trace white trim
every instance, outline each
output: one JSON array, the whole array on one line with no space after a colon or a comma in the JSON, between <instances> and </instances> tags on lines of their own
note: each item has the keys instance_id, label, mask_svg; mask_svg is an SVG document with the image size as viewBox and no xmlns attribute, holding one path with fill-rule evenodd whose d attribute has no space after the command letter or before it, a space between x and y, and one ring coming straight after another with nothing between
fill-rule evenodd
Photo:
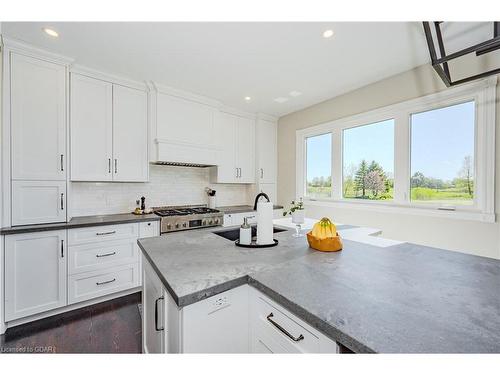
<instances>
[{"instance_id":1,"label":"white trim","mask_svg":"<svg viewBox=\"0 0 500 375\"><path fill-rule=\"evenodd\" d=\"M77 64L70 66L70 73L74 73L108 82L119 85L125 86L131 88L137 89L143 91L147 91L148 87L147 83L133 80L125 77L112 74L104 72Z\"/></svg>"},{"instance_id":2,"label":"white trim","mask_svg":"<svg viewBox=\"0 0 500 375\"><path fill-rule=\"evenodd\" d=\"M221 107L222 103L214 99L182 90L171 87L164 85L151 81L150 83L154 90L154 91L173 96L203 104L219 109Z\"/></svg>"},{"instance_id":3,"label":"white trim","mask_svg":"<svg viewBox=\"0 0 500 375\"><path fill-rule=\"evenodd\" d=\"M2 36L3 46L9 51L18 53L26 55L32 57L45 60L51 62L65 65L69 65L73 63L74 59L69 57L51 52L35 47L31 45L15 39L8 37Z\"/></svg>"},{"instance_id":4,"label":"white trim","mask_svg":"<svg viewBox=\"0 0 500 375\"><path fill-rule=\"evenodd\" d=\"M495 189L495 102L497 77L490 78L448 89L444 91L336 120L296 131L296 197L303 196L305 202L321 202L324 206L357 208L387 212L396 212L490 222L495 222ZM474 100L476 108L475 141L475 170L476 192L473 205L455 206L452 211L444 211L442 205L427 203L412 203L409 198L410 186L410 130L411 114L461 103ZM381 121L394 118L394 199L390 201L373 201L346 199L342 197L343 152L342 148L343 144L342 134L343 130ZM305 194L305 139L309 137L332 132L332 198L322 199L308 198Z\"/></svg>"},{"instance_id":5,"label":"white trim","mask_svg":"<svg viewBox=\"0 0 500 375\"><path fill-rule=\"evenodd\" d=\"M477 212L454 211L438 210L432 210L427 207L408 206L393 204L386 204L378 202L366 202L348 201L344 200L340 201L312 199L305 200L306 210L308 206L329 207L336 208L388 213L444 218L462 220L478 221L490 223L494 223L496 215L492 214Z\"/></svg>"},{"instance_id":6,"label":"white trim","mask_svg":"<svg viewBox=\"0 0 500 375\"><path fill-rule=\"evenodd\" d=\"M278 118L274 116L259 112L256 115L257 120L263 120L271 122L276 123L278 122Z\"/></svg>"},{"instance_id":7,"label":"white trim","mask_svg":"<svg viewBox=\"0 0 500 375\"><path fill-rule=\"evenodd\" d=\"M237 116L242 117L253 120L255 121L257 117L255 113L252 113L244 111L228 106L221 104L219 107L220 112L225 112L223 113L231 114Z\"/></svg>"}]
</instances>

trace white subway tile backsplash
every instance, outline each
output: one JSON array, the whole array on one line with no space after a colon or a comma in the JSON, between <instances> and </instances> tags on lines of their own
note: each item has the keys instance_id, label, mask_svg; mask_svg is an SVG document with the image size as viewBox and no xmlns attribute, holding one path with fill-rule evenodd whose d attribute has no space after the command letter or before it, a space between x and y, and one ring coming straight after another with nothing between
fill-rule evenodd
<instances>
[{"instance_id":1,"label":"white subway tile backsplash","mask_svg":"<svg viewBox=\"0 0 500 375\"><path fill-rule=\"evenodd\" d=\"M71 208L72 216L81 216L132 212L135 207L135 201L142 196L146 197L146 204L149 208L153 206L174 205L208 204L208 198L204 190L207 186L217 191L217 206L238 205L244 205L249 203L249 193L252 185L234 184L209 184L209 168L196 168L150 165L150 181L146 183L81 182L72 182L71 191Z\"/></svg>"}]
</instances>

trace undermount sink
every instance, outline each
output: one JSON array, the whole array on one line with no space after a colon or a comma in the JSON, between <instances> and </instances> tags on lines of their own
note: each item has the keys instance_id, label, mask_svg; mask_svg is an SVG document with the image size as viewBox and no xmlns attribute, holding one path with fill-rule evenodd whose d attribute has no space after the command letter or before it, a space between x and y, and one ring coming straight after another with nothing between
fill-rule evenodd
<instances>
[{"instance_id":1,"label":"undermount sink","mask_svg":"<svg viewBox=\"0 0 500 375\"><path fill-rule=\"evenodd\" d=\"M235 228L233 229L224 230L213 232L213 233L217 235L227 239L231 241L235 241L239 238L239 234L240 228ZM277 233L281 232L286 231L286 229L276 228L278 227L273 227L273 233ZM252 237L255 237L257 234L257 229L256 225L251 227L252 231Z\"/></svg>"}]
</instances>

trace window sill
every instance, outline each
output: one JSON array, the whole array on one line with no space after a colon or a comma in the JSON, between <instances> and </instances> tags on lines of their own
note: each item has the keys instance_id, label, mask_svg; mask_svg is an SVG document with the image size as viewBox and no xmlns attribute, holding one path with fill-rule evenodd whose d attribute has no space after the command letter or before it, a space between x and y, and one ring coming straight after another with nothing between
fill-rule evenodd
<instances>
[{"instance_id":1,"label":"window sill","mask_svg":"<svg viewBox=\"0 0 500 375\"><path fill-rule=\"evenodd\" d=\"M330 207L380 212L411 215L446 218L451 219L475 221L488 223L492 223L496 222L496 215L493 213L486 213L479 211L457 209L453 211L444 210L440 210L435 207L421 207L402 205L394 203L377 202L373 201L367 202L347 201L343 201L328 199L317 199L305 198L304 201L307 209L307 205L315 206Z\"/></svg>"}]
</instances>

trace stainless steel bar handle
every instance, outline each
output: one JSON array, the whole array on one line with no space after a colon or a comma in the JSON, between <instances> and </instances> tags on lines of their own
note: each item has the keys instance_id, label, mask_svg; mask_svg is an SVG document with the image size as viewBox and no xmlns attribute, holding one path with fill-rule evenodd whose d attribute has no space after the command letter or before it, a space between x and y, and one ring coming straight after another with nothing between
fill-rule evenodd
<instances>
[{"instance_id":1,"label":"stainless steel bar handle","mask_svg":"<svg viewBox=\"0 0 500 375\"><path fill-rule=\"evenodd\" d=\"M237 177L241 178L241 168L238 168L239 172L239 176Z\"/></svg>"},{"instance_id":2,"label":"stainless steel bar handle","mask_svg":"<svg viewBox=\"0 0 500 375\"><path fill-rule=\"evenodd\" d=\"M64 210L64 193L61 193L60 202L60 209L63 210Z\"/></svg>"},{"instance_id":3,"label":"stainless steel bar handle","mask_svg":"<svg viewBox=\"0 0 500 375\"><path fill-rule=\"evenodd\" d=\"M158 328L158 301L162 300L164 299L163 295L155 300L155 330L158 331L163 331L164 329L164 327Z\"/></svg>"},{"instance_id":4,"label":"stainless steel bar handle","mask_svg":"<svg viewBox=\"0 0 500 375\"><path fill-rule=\"evenodd\" d=\"M95 234L99 236L104 235L109 235L114 234L117 232L115 231L111 231L109 232L98 232Z\"/></svg>"},{"instance_id":5,"label":"stainless steel bar handle","mask_svg":"<svg viewBox=\"0 0 500 375\"><path fill-rule=\"evenodd\" d=\"M111 173L111 158L108 158L108 173Z\"/></svg>"},{"instance_id":6,"label":"stainless steel bar handle","mask_svg":"<svg viewBox=\"0 0 500 375\"><path fill-rule=\"evenodd\" d=\"M64 240L61 240L61 258L64 258Z\"/></svg>"},{"instance_id":7,"label":"stainless steel bar handle","mask_svg":"<svg viewBox=\"0 0 500 375\"><path fill-rule=\"evenodd\" d=\"M236 178L240 177L239 176L239 168L236 167L235 170L236 168Z\"/></svg>"},{"instance_id":8,"label":"stainless steel bar handle","mask_svg":"<svg viewBox=\"0 0 500 375\"><path fill-rule=\"evenodd\" d=\"M116 254L116 252L110 252L112 253L101 254L97 254L96 257L98 258L103 257L112 256Z\"/></svg>"},{"instance_id":9,"label":"stainless steel bar handle","mask_svg":"<svg viewBox=\"0 0 500 375\"><path fill-rule=\"evenodd\" d=\"M117 159L114 159L114 172L116 175L117 171Z\"/></svg>"},{"instance_id":10,"label":"stainless steel bar handle","mask_svg":"<svg viewBox=\"0 0 500 375\"><path fill-rule=\"evenodd\" d=\"M289 338L295 342L296 342L300 341L304 339L304 337L301 333L297 338L290 334L288 331L273 320L271 318L274 316L273 313L270 313L267 317L267 319L270 323L284 334Z\"/></svg>"},{"instance_id":11,"label":"stainless steel bar handle","mask_svg":"<svg viewBox=\"0 0 500 375\"><path fill-rule=\"evenodd\" d=\"M60 163L61 165L60 164L61 171L64 171L64 156L62 153L60 156Z\"/></svg>"},{"instance_id":12,"label":"stainless steel bar handle","mask_svg":"<svg viewBox=\"0 0 500 375\"><path fill-rule=\"evenodd\" d=\"M265 177L264 176L264 172L263 168L260 168L261 174L261 178Z\"/></svg>"},{"instance_id":13,"label":"stainless steel bar handle","mask_svg":"<svg viewBox=\"0 0 500 375\"><path fill-rule=\"evenodd\" d=\"M98 286L114 282L115 280L116 282L116 278L112 278L114 279L102 282L96 282L96 286L97 284Z\"/></svg>"}]
</instances>

